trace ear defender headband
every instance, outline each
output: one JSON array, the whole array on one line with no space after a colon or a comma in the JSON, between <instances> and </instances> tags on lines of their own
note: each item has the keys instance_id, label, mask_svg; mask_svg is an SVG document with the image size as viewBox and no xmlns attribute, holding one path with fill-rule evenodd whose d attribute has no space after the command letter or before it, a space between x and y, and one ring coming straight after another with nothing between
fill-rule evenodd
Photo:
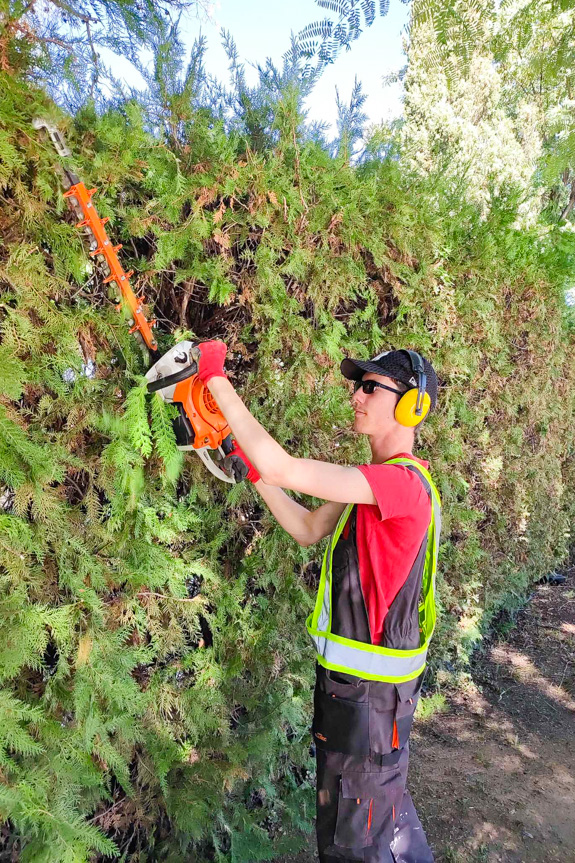
<instances>
[{"instance_id":1,"label":"ear defender headband","mask_svg":"<svg viewBox=\"0 0 575 863\"><path fill-rule=\"evenodd\" d=\"M431 406L431 400L429 395L426 391L427 380L422 357L416 351L402 349L403 352L409 355L413 372L417 377L417 386L403 393L396 406L394 416L398 423L406 427L413 427L419 424L427 415Z\"/></svg>"}]
</instances>

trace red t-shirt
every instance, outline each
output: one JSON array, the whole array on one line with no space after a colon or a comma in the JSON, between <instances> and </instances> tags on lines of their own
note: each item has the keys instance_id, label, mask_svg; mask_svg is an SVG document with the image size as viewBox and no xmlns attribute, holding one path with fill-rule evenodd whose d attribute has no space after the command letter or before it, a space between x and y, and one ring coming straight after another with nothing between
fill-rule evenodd
<instances>
[{"instance_id":1,"label":"red t-shirt","mask_svg":"<svg viewBox=\"0 0 575 863\"><path fill-rule=\"evenodd\" d=\"M358 466L368 481L378 505L358 504L356 534L360 578L368 613L372 643L380 644L382 638L383 622L393 600L409 574L430 523L432 502L419 476L404 465L367 464ZM413 459L427 469L430 464L407 453L400 453L392 458L405 457Z\"/></svg>"}]
</instances>

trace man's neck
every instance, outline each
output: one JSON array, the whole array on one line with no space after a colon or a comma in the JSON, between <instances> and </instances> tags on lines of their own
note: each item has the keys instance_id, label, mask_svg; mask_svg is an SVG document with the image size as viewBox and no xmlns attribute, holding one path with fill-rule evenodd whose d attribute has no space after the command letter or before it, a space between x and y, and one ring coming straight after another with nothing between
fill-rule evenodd
<instances>
[{"instance_id":1,"label":"man's neck","mask_svg":"<svg viewBox=\"0 0 575 863\"><path fill-rule=\"evenodd\" d=\"M389 434L382 438L370 437L370 444L373 464L380 464L395 456L399 453L403 453L412 454L414 439L412 430L402 428Z\"/></svg>"}]
</instances>

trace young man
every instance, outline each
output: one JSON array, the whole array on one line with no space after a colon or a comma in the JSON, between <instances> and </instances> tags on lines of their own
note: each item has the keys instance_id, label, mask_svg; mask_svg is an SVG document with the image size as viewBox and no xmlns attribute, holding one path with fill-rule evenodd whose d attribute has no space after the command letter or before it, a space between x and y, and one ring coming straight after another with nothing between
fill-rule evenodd
<instances>
[{"instance_id":1,"label":"young man","mask_svg":"<svg viewBox=\"0 0 575 863\"><path fill-rule=\"evenodd\" d=\"M313 732L317 750L317 836L320 862L363 861L370 863L432 863L433 857L405 784L409 754L408 739L422 680L427 649L435 621L434 587L440 526L440 498L427 470L428 463L412 456L415 428L437 404L437 379L431 364L414 351L387 351L368 361L343 359L341 373L356 383L352 403L355 412L354 431L369 435L372 464L348 467L315 460L294 458L282 448L250 413L224 374L225 346L221 342L201 343L198 374L214 396L238 444L227 460L228 469L251 480L280 524L303 546L308 546L329 535L315 610L306 623L316 647L317 666ZM286 488L329 501L311 512L281 491Z\"/></svg>"}]
</instances>

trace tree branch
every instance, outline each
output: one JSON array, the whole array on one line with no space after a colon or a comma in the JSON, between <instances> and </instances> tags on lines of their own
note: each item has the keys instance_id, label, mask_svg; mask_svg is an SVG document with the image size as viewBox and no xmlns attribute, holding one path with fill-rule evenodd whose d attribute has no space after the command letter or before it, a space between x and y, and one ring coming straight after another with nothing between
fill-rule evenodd
<instances>
[{"instance_id":1,"label":"tree branch","mask_svg":"<svg viewBox=\"0 0 575 863\"><path fill-rule=\"evenodd\" d=\"M571 190L569 200L567 204L563 210L559 218L560 220L567 219L572 210L575 205L575 178L571 184Z\"/></svg>"},{"instance_id":2,"label":"tree branch","mask_svg":"<svg viewBox=\"0 0 575 863\"><path fill-rule=\"evenodd\" d=\"M77 11L71 6L63 0L49 0L50 3L60 9L66 12L70 15L80 20L84 23L97 23L97 19L93 19L86 15L84 15Z\"/></svg>"}]
</instances>

